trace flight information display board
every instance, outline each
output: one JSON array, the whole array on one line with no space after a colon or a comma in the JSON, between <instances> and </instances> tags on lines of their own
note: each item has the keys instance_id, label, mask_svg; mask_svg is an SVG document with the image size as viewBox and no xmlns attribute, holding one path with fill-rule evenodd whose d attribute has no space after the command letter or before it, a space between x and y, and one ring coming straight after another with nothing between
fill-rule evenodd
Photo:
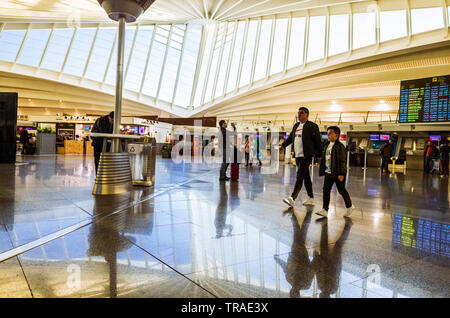
<instances>
[{"instance_id":1,"label":"flight information display board","mask_svg":"<svg viewBox=\"0 0 450 318\"><path fill-rule=\"evenodd\" d=\"M450 75L404 81L401 82L399 113L399 123L416 123L443 122L450 121L450 100L449 89Z\"/></svg>"}]
</instances>

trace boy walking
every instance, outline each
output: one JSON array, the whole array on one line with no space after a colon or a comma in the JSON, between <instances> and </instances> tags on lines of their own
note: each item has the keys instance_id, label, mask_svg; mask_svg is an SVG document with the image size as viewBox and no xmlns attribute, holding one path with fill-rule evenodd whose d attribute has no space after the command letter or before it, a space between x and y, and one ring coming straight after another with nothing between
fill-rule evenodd
<instances>
[{"instance_id":1,"label":"boy walking","mask_svg":"<svg viewBox=\"0 0 450 318\"><path fill-rule=\"evenodd\" d=\"M337 189L344 199L346 208L346 212L344 216L349 217L355 208L352 204L351 199L345 187L345 177L347 172L346 163L346 152L345 147L338 139L340 135L340 129L336 126L331 126L327 128L328 142L324 144L322 160L320 164L319 173L320 176L325 176L323 188L323 209L315 213L323 217L327 217L330 199L330 194L333 184L336 184Z\"/></svg>"}]
</instances>

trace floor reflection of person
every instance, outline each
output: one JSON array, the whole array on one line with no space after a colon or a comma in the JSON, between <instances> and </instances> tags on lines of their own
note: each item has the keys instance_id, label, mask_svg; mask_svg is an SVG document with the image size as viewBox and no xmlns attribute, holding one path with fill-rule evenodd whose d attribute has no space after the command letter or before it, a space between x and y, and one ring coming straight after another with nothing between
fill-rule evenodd
<instances>
[{"instance_id":1,"label":"floor reflection of person","mask_svg":"<svg viewBox=\"0 0 450 318\"><path fill-rule=\"evenodd\" d=\"M303 220L300 226L294 213L291 215L294 232L292 246L287 261L282 260L278 255L274 255L275 261L280 265L284 272L287 282L292 286L289 293L291 298L300 298L300 290L308 290L311 286L314 275L314 270L311 263L306 245L306 237L312 214L312 209L310 209Z\"/></svg>"},{"instance_id":2,"label":"floor reflection of person","mask_svg":"<svg viewBox=\"0 0 450 318\"><path fill-rule=\"evenodd\" d=\"M264 175L252 169L248 169L248 177L247 182L243 182L242 184L246 194L246 198L252 200L253 200L261 193L265 191Z\"/></svg>"},{"instance_id":3,"label":"floor reflection of person","mask_svg":"<svg viewBox=\"0 0 450 318\"><path fill-rule=\"evenodd\" d=\"M321 219L322 224L320 244L320 251L314 251L314 255L312 265L316 273L318 288L320 291L320 298L329 298L331 294L336 293L339 285L339 279L342 268L342 248L349 234L352 223L351 219L345 217L345 226L339 238L334 244L330 245L328 241L328 222L326 218Z\"/></svg>"},{"instance_id":4,"label":"floor reflection of person","mask_svg":"<svg viewBox=\"0 0 450 318\"><path fill-rule=\"evenodd\" d=\"M226 230L228 231L227 236L230 236L232 231L232 225L226 224L226 220L228 211L228 195L225 183L220 181L219 186L219 201L216 210L214 224L216 228L216 238L220 238L220 237L224 236L224 231Z\"/></svg>"},{"instance_id":5,"label":"floor reflection of person","mask_svg":"<svg viewBox=\"0 0 450 318\"><path fill-rule=\"evenodd\" d=\"M449 204L449 189L448 184L449 186L448 178L440 178L439 183L438 195L439 209L442 213L446 213L448 212Z\"/></svg>"},{"instance_id":6,"label":"floor reflection of person","mask_svg":"<svg viewBox=\"0 0 450 318\"><path fill-rule=\"evenodd\" d=\"M383 174L380 177L380 195L382 202L382 208L385 209L389 210L390 208L390 203L392 196L392 192L393 190L390 184L390 179L389 175Z\"/></svg>"}]
</instances>

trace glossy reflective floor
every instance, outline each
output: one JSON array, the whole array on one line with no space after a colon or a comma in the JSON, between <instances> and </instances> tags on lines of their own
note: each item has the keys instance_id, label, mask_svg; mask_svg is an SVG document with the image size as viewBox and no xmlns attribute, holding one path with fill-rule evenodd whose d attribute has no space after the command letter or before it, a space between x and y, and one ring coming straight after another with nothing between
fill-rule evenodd
<instances>
[{"instance_id":1,"label":"glossy reflective floor","mask_svg":"<svg viewBox=\"0 0 450 318\"><path fill-rule=\"evenodd\" d=\"M195 164L175 164L170 160L157 158L156 186L152 188L135 188L133 192L123 195L95 197L91 194L95 178L93 156L58 155L54 156L19 156L17 165L0 164L0 297L338 297L450 297L450 247L449 180L415 171L383 175L376 169L363 170L355 167L350 170L347 187L357 209L349 219L343 218L344 202L333 188L328 221L313 214L321 208L321 191L323 180L314 168L313 183L317 206L305 208L298 199L294 209L288 210L281 199L291 193L295 180L295 167L282 164L276 174L262 174L259 167L246 168L241 165L239 182L218 182L219 165ZM306 200L306 193L303 188L300 197Z\"/></svg>"}]
</instances>

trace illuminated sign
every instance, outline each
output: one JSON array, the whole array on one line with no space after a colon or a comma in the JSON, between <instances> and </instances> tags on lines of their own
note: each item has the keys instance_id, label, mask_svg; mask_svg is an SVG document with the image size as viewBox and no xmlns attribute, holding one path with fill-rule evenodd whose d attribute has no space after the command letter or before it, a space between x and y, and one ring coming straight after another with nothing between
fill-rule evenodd
<instances>
[{"instance_id":1,"label":"illuminated sign","mask_svg":"<svg viewBox=\"0 0 450 318\"><path fill-rule=\"evenodd\" d=\"M443 76L404 81L401 82L399 113L399 123L405 123L441 122L450 121L450 105L449 84L450 76Z\"/></svg>"}]
</instances>

